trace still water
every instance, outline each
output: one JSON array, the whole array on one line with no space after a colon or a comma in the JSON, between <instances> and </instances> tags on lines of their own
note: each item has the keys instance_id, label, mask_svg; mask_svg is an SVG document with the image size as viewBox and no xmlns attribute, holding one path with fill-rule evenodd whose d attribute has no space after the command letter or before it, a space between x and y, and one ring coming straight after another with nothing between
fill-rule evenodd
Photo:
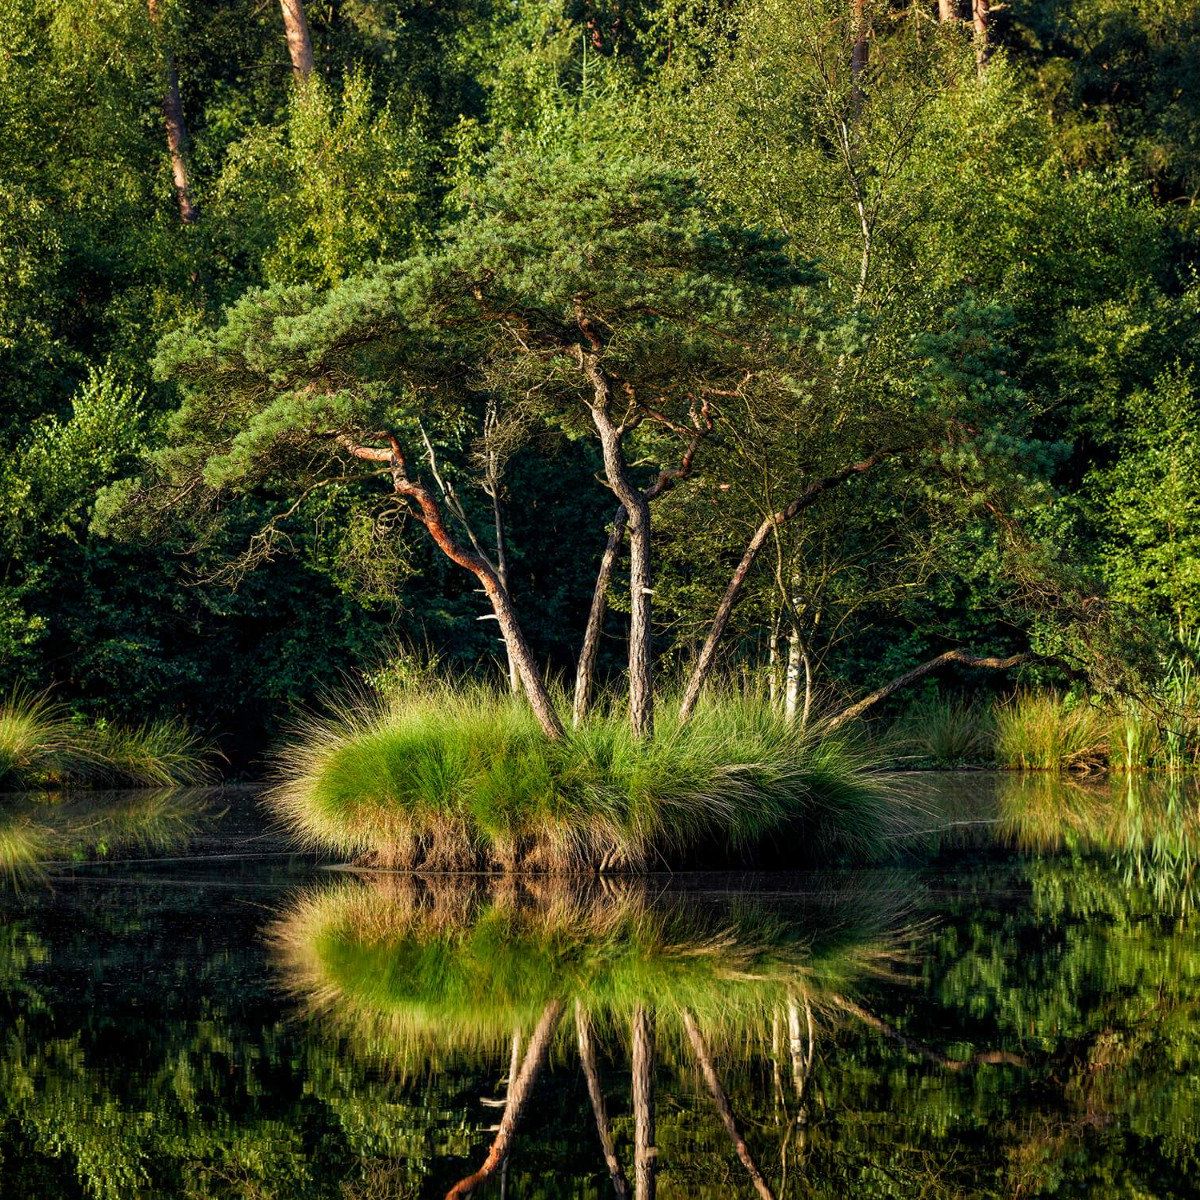
<instances>
[{"instance_id":1,"label":"still water","mask_svg":"<svg viewBox=\"0 0 1200 1200\"><path fill-rule=\"evenodd\" d=\"M1194 870L1200 827L1195 791L1169 786L1088 785L974 775L942 778L926 793L926 820L895 865L870 871L697 875L582 883L352 874L296 857L257 824L252 793L105 797L69 802L0 800L0 1198L192 1198L376 1200L459 1195L530 1197L1179 1197L1200 1195L1200 968Z\"/></svg>"}]
</instances>

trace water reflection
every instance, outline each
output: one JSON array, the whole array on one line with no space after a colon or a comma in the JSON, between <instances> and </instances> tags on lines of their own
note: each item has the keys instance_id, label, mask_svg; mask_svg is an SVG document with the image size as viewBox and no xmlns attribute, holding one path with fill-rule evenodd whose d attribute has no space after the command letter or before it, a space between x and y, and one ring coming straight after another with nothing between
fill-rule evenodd
<instances>
[{"instance_id":1,"label":"water reflection","mask_svg":"<svg viewBox=\"0 0 1200 1200\"><path fill-rule=\"evenodd\" d=\"M1032 855L1063 855L1111 864L1128 885L1148 886L1159 905L1179 913L1194 908L1197 901L1197 861L1200 856L1200 780L1187 776L1115 775L1099 780L1046 773L952 774L936 778L926 789L932 816L929 830L915 842L918 852L960 853L971 849L1013 850Z\"/></svg>"},{"instance_id":2,"label":"water reflection","mask_svg":"<svg viewBox=\"0 0 1200 1200\"><path fill-rule=\"evenodd\" d=\"M1200 918L1190 900L1195 793L972 776L975 831L939 832L941 856L896 873L680 878L615 884L305 874L303 887L284 864L226 857L218 869L56 873L54 888L0 891L0 1196L104 1200L411 1200L467 1194L535 1198L903 1197L1191 1196L1200 1152ZM117 846L176 846L191 818L162 799L144 795L46 811L9 808L9 822L57 830L56 861Z\"/></svg>"},{"instance_id":3,"label":"water reflection","mask_svg":"<svg viewBox=\"0 0 1200 1200\"><path fill-rule=\"evenodd\" d=\"M47 864L104 859L120 851L162 852L184 848L197 829L207 804L195 790L163 789L113 792L0 795L0 884L21 885L44 879Z\"/></svg>"}]
</instances>

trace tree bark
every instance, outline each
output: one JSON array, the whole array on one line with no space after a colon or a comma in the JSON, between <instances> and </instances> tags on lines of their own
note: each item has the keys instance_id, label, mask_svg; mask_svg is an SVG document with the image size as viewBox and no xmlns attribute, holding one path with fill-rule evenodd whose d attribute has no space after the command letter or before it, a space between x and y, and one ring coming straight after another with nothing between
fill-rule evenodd
<instances>
[{"instance_id":1,"label":"tree bark","mask_svg":"<svg viewBox=\"0 0 1200 1200\"><path fill-rule=\"evenodd\" d=\"M868 46L865 10L865 0L853 0L853 33L854 39L851 60L851 73L856 99L860 97L859 80L868 62Z\"/></svg>"},{"instance_id":2,"label":"tree bark","mask_svg":"<svg viewBox=\"0 0 1200 1200\"><path fill-rule=\"evenodd\" d=\"M198 215L190 196L190 184L186 156L187 130L173 56L164 48L166 82L162 103L167 145L172 169L173 183L182 224L193 224ZM150 18L155 27L159 27L160 17L157 0L147 0Z\"/></svg>"},{"instance_id":3,"label":"tree bark","mask_svg":"<svg viewBox=\"0 0 1200 1200\"><path fill-rule=\"evenodd\" d=\"M830 718L824 725L825 732L830 732L861 715L864 711L898 691L944 665L953 663L977 669L1007 670L1027 660L1029 655L1017 654L1003 658L972 656L959 649L953 649L944 652L893 679L865 697Z\"/></svg>"},{"instance_id":4,"label":"tree bark","mask_svg":"<svg viewBox=\"0 0 1200 1200\"><path fill-rule=\"evenodd\" d=\"M310 34L302 0L280 0L282 14L289 54L292 64L294 77L299 83L307 80L312 74L314 67L314 60Z\"/></svg>"},{"instance_id":5,"label":"tree bark","mask_svg":"<svg viewBox=\"0 0 1200 1200\"><path fill-rule=\"evenodd\" d=\"M716 609L705 640L687 683L680 709L680 723L690 719L715 661L717 649L734 607L757 556L773 530L816 502L824 493L853 477L863 474L900 451L881 451L813 483L786 506L763 519L752 536Z\"/></svg>"},{"instance_id":6,"label":"tree bark","mask_svg":"<svg viewBox=\"0 0 1200 1200\"><path fill-rule=\"evenodd\" d=\"M733 1143L737 1155L747 1172L755 1191L762 1200L775 1200L774 1194L757 1165L745 1140L738 1127L727 1096L717 1075L708 1047L692 1014L688 1009L682 1009L681 1016L686 1032L719 1116Z\"/></svg>"},{"instance_id":7,"label":"tree bark","mask_svg":"<svg viewBox=\"0 0 1200 1200\"><path fill-rule=\"evenodd\" d=\"M938 0L938 9L939 21L942 23L954 22L959 20L959 0Z\"/></svg>"},{"instance_id":8,"label":"tree bark","mask_svg":"<svg viewBox=\"0 0 1200 1200\"><path fill-rule=\"evenodd\" d=\"M590 1020L581 1003L577 999L575 1007L575 1016L579 1051L592 1108L605 1160L616 1196L621 1200L629 1200L629 1185L617 1154L599 1076Z\"/></svg>"},{"instance_id":9,"label":"tree bark","mask_svg":"<svg viewBox=\"0 0 1200 1200\"><path fill-rule=\"evenodd\" d=\"M494 1174L508 1157L519 1121L548 1052L563 1006L561 1001L556 1000L547 1004L531 1037L516 1079L510 1082L508 1096L498 1130L483 1164L479 1169L456 1183L446 1194L446 1200L457 1200L469 1194Z\"/></svg>"},{"instance_id":10,"label":"tree bark","mask_svg":"<svg viewBox=\"0 0 1200 1200\"><path fill-rule=\"evenodd\" d=\"M632 1093L635 1124L635 1200L655 1200L656 1189L655 1100L655 1016L639 1005L633 1019L632 1074Z\"/></svg>"},{"instance_id":11,"label":"tree bark","mask_svg":"<svg viewBox=\"0 0 1200 1200\"><path fill-rule=\"evenodd\" d=\"M390 448L385 450L359 445L348 438L339 439L340 444L357 458L386 464L390 467L395 492L415 502L414 516L422 523L443 553L458 565L475 575L489 599L510 653L514 657L527 698L545 734L552 739L561 738L565 732L525 637L510 597L494 566L481 555L461 545L451 534L437 500L429 490L407 475L407 461L397 440L389 435Z\"/></svg>"},{"instance_id":12,"label":"tree bark","mask_svg":"<svg viewBox=\"0 0 1200 1200\"><path fill-rule=\"evenodd\" d=\"M986 67L990 54L989 31L990 7L990 0L972 0L972 12L975 53L977 70L981 75Z\"/></svg>"},{"instance_id":13,"label":"tree bark","mask_svg":"<svg viewBox=\"0 0 1200 1200\"><path fill-rule=\"evenodd\" d=\"M634 736L648 740L653 734L654 710L652 663L652 576L650 508L646 496L630 479L622 445L627 426L613 423L610 411L611 390L608 378L600 367L597 354L576 347L578 360L592 386L593 396L588 407L600 439L606 479L626 512L630 547L630 621L628 666L630 721Z\"/></svg>"},{"instance_id":14,"label":"tree bark","mask_svg":"<svg viewBox=\"0 0 1200 1200\"><path fill-rule=\"evenodd\" d=\"M583 642L577 667L573 702L572 719L574 727L580 726L589 712L594 688L595 665L607 609L607 592L624 537L627 518L625 506L620 504L616 511L598 571Z\"/></svg>"},{"instance_id":15,"label":"tree bark","mask_svg":"<svg viewBox=\"0 0 1200 1200\"><path fill-rule=\"evenodd\" d=\"M788 639L788 651L785 670L785 683L784 714L786 723L794 723L799 715L800 707L800 676L804 658L800 633L799 629L793 624Z\"/></svg>"},{"instance_id":16,"label":"tree bark","mask_svg":"<svg viewBox=\"0 0 1200 1200\"><path fill-rule=\"evenodd\" d=\"M572 718L575 728L581 724L589 712L594 688L595 663L607 608L607 592L624 537L628 515L623 503L616 511L597 575L588 621L577 667ZM644 493L648 503L690 475L699 443L711 430L712 424L709 409L706 403L702 409L679 465L662 469L655 480Z\"/></svg>"}]
</instances>

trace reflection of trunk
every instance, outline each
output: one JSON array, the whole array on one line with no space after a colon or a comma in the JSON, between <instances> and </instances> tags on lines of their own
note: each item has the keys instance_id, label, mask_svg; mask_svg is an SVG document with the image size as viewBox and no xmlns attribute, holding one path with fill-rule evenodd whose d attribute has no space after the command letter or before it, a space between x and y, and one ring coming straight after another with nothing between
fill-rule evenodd
<instances>
[{"instance_id":1,"label":"reflection of trunk","mask_svg":"<svg viewBox=\"0 0 1200 1200\"><path fill-rule=\"evenodd\" d=\"M950 1058L927 1044L910 1038L890 1024L852 1001L834 994L830 998L833 1003L861 1021L870 1028L894 1041L906 1050L932 1064L952 1072L956 1072L978 1065L1006 1065L1025 1068L1029 1065L1025 1058L1009 1051L997 1050L980 1051L965 1059Z\"/></svg>"},{"instance_id":2,"label":"reflection of trunk","mask_svg":"<svg viewBox=\"0 0 1200 1200\"><path fill-rule=\"evenodd\" d=\"M360 459L387 464L391 468L394 492L416 503L412 513L425 527L437 545L448 558L476 576L491 603L502 634L515 661L529 702L545 734L552 739L560 738L564 731L525 637L510 597L496 570L486 558L460 544L450 532L440 505L428 488L408 476L406 458L397 440L389 436L390 447L386 449L362 446L345 436L338 441L351 454Z\"/></svg>"},{"instance_id":3,"label":"reflection of trunk","mask_svg":"<svg viewBox=\"0 0 1200 1200\"><path fill-rule=\"evenodd\" d=\"M742 591L751 568L763 546L775 529L815 503L827 491L856 476L871 470L897 452L884 450L826 477L815 481L787 505L763 519L752 536L715 612L705 641L687 683L680 711L680 721L685 723L690 718L715 661L717 649L734 607Z\"/></svg>"},{"instance_id":4,"label":"reflection of trunk","mask_svg":"<svg viewBox=\"0 0 1200 1200\"><path fill-rule=\"evenodd\" d=\"M635 1126L635 1151L634 1156L636 1200L654 1200L656 1192L656 1169L654 1076L655 1066L655 1022L653 1014L638 1005L633 1020L632 1073L632 1092Z\"/></svg>"},{"instance_id":5,"label":"reflection of trunk","mask_svg":"<svg viewBox=\"0 0 1200 1200\"><path fill-rule=\"evenodd\" d=\"M561 1001L556 1000L547 1004L531 1038L515 1080L510 1081L508 1096L498 1130L482 1166L475 1172L461 1180L448 1191L445 1200L455 1200L469 1194L496 1172L509 1154L517 1126L548 1052L563 1006Z\"/></svg>"},{"instance_id":6,"label":"reflection of trunk","mask_svg":"<svg viewBox=\"0 0 1200 1200\"><path fill-rule=\"evenodd\" d=\"M578 1046L596 1124L605 1160L616 1196L621 1200L626 1200L629 1195L629 1186L616 1151L599 1076L590 1020L581 1003L577 999L575 1010Z\"/></svg>"},{"instance_id":7,"label":"reflection of trunk","mask_svg":"<svg viewBox=\"0 0 1200 1200\"><path fill-rule=\"evenodd\" d=\"M774 1194L759 1169L737 1125L727 1096L716 1073L709 1049L693 1016L689 1010L683 1009L681 1014L686 1032L719 1116L733 1143L739 1159L745 1168L756 1193L764 1200L775 1200Z\"/></svg>"},{"instance_id":8,"label":"reflection of trunk","mask_svg":"<svg viewBox=\"0 0 1200 1200\"><path fill-rule=\"evenodd\" d=\"M168 150L172 168L173 181L182 224L190 224L195 222L197 214L190 197L190 186L185 152L187 133L177 75L173 59L169 52L164 50L166 73L165 87L162 104ZM147 0L149 15L156 28L159 23L158 0Z\"/></svg>"},{"instance_id":9,"label":"reflection of trunk","mask_svg":"<svg viewBox=\"0 0 1200 1200\"><path fill-rule=\"evenodd\" d=\"M793 1081L798 1103L803 1107L806 1088L815 1050L815 1041L811 1009L806 999L804 1006L807 1030L807 1051L806 1053L801 1031L799 1007L795 999L789 996L787 1006L789 1052L791 1061Z\"/></svg>"},{"instance_id":10,"label":"reflection of trunk","mask_svg":"<svg viewBox=\"0 0 1200 1200\"><path fill-rule=\"evenodd\" d=\"M311 40L302 0L280 0L288 48L295 78L299 81L306 80L313 73L314 61Z\"/></svg>"},{"instance_id":11,"label":"reflection of trunk","mask_svg":"<svg viewBox=\"0 0 1200 1200\"><path fill-rule=\"evenodd\" d=\"M572 714L573 725L579 727L589 712L594 685L595 665L607 607L607 592L624 537L627 515L622 504L616 512L598 571L586 629L577 669Z\"/></svg>"}]
</instances>

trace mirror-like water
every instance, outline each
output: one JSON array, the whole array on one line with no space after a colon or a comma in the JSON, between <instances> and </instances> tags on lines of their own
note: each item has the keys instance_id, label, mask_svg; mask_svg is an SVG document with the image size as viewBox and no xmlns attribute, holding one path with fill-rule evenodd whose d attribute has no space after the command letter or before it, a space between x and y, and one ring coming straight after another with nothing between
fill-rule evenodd
<instances>
[{"instance_id":1,"label":"mirror-like water","mask_svg":"<svg viewBox=\"0 0 1200 1200\"><path fill-rule=\"evenodd\" d=\"M13 883L0 897L0 1197L391 1198L461 1195L525 1197L1195 1196L1200 1145L1200 922L1192 898L1197 799L1181 787L1090 786L978 776L944 778L903 864L887 869L795 875L719 875L584 882L358 875L292 859L245 816L253 797L110 798L89 803L4 802L0 833Z\"/></svg>"}]
</instances>

